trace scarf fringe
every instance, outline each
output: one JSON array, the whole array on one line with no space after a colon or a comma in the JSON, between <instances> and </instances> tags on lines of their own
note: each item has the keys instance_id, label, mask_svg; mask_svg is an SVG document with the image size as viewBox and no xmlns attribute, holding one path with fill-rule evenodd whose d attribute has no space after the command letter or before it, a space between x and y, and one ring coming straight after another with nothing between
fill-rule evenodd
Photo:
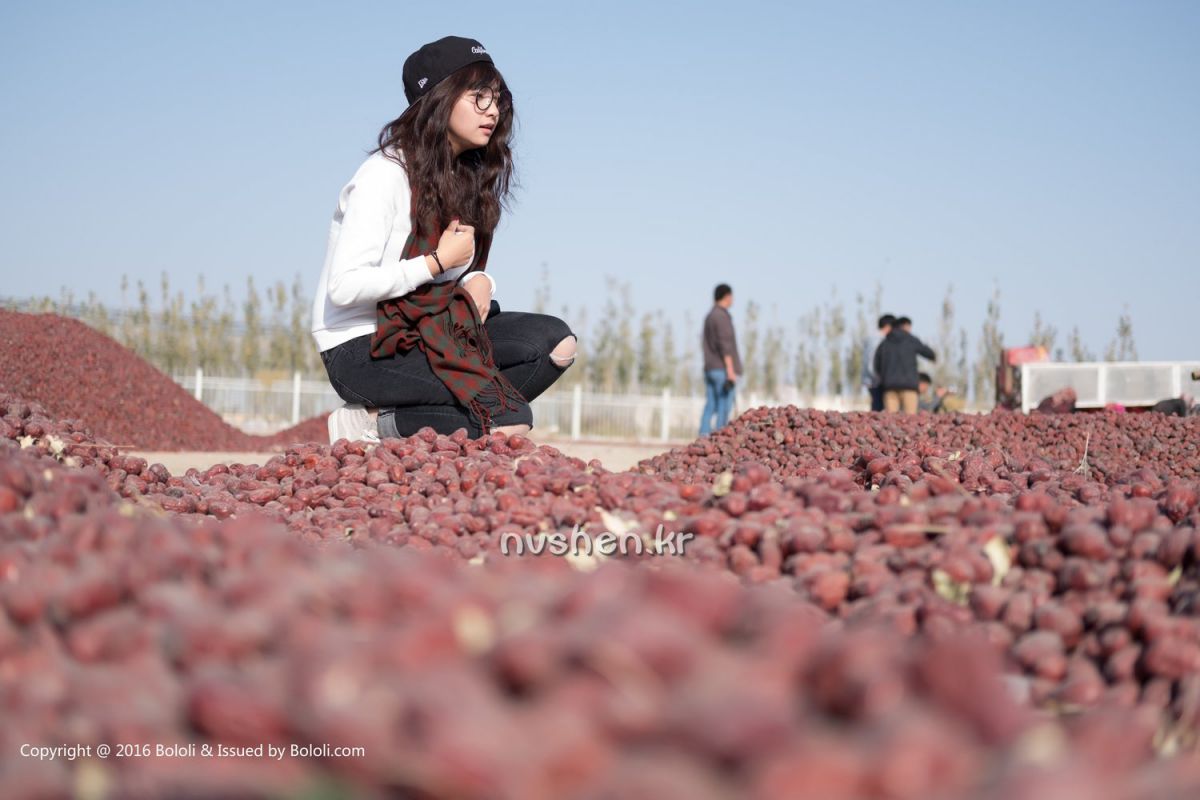
<instances>
[{"instance_id":1,"label":"scarf fringe","mask_svg":"<svg viewBox=\"0 0 1200 800\"><path fill-rule=\"evenodd\" d=\"M481 364L491 373L490 378L467 405L468 410L476 419L484 433L489 433L492 426L492 406L498 412L516 410L525 400L511 383L495 366L490 340L477 317L473 318L475 325L452 325L448 316L443 322L444 330L451 327L450 337L457 347L460 359L464 359L469 355L477 356ZM493 402L484 403L485 399Z\"/></svg>"}]
</instances>

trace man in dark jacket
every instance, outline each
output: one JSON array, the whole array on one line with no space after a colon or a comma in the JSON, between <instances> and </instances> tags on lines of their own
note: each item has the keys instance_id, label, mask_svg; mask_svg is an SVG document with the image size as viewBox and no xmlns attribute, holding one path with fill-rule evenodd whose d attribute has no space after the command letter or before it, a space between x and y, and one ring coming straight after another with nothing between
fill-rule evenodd
<instances>
[{"instance_id":1,"label":"man in dark jacket","mask_svg":"<svg viewBox=\"0 0 1200 800\"><path fill-rule=\"evenodd\" d=\"M875 353L874 368L884 392L884 410L891 412L917 413L918 409L919 372L916 358L921 355L932 361L936 359L934 351L906 330L898 323L878 346Z\"/></svg>"},{"instance_id":2,"label":"man in dark jacket","mask_svg":"<svg viewBox=\"0 0 1200 800\"><path fill-rule=\"evenodd\" d=\"M863 342L862 371L862 386L867 389L870 399L870 411L875 412L883 412L883 391L874 368L874 354L876 349L897 322L897 318L890 314L884 314L878 318L878 333L869 337Z\"/></svg>"},{"instance_id":3,"label":"man in dark jacket","mask_svg":"<svg viewBox=\"0 0 1200 800\"><path fill-rule=\"evenodd\" d=\"M719 284L714 291L714 304L704 321L702 337L706 398L699 433L703 436L727 424L732 408L737 381L743 370L738 352L732 319L728 310L733 301L732 288L726 284ZM715 429L712 423L714 413L717 419Z\"/></svg>"}]
</instances>

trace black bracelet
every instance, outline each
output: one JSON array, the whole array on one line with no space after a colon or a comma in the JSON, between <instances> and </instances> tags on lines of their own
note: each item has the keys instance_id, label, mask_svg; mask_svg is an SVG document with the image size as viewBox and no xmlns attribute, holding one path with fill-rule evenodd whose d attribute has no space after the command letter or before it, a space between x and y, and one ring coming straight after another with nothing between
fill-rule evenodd
<instances>
[{"instance_id":1,"label":"black bracelet","mask_svg":"<svg viewBox=\"0 0 1200 800\"><path fill-rule=\"evenodd\" d=\"M430 254L439 268L439 275L444 273L445 269L441 262L439 258L436 250L430 252Z\"/></svg>"}]
</instances>

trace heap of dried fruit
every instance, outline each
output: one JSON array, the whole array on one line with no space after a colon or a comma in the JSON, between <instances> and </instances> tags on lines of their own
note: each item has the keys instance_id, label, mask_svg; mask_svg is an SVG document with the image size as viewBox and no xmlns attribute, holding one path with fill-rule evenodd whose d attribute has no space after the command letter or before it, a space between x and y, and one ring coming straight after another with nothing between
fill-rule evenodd
<instances>
[{"instance_id":1,"label":"heap of dried fruit","mask_svg":"<svg viewBox=\"0 0 1200 800\"><path fill-rule=\"evenodd\" d=\"M1061 787L1133 798L1186 795L1200 790L1197 760L1154 757L1159 718L1149 710L1108 707L1061 718L1023 704L979 631L908 638L868 625L828 625L826 613L781 587L745 587L729 576L670 563L660 570L613 562L581 574L550 558L499 559L481 568L396 547L309 546L264 519L201 520L123 501L94 470L73 468L0 441L1 480L20 504L0 517L0 761L7 797L62 796L83 790L114 796L275 796L332 787L358 796L775 798L785 796L924 798L1051 796ZM19 756L21 745L53 747L150 744L150 756L42 760ZM205 757L202 745L231 747L236 756ZM260 756L254 748L270 745L287 753L280 759Z\"/></svg>"},{"instance_id":2,"label":"heap of dried fruit","mask_svg":"<svg viewBox=\"0 0 1200 800\"><path fill-rule=\"evenodd\" d=\"M59 418L78 420L98 436L130 448L148 450L270 451L295 442L326 440L324 414L272 436L253 436L234 428L163 373L120 344L79 321L51 314L27 314L0 309L0 388L27 401L41 404ZM70 342L71 358L63 358L60 351L46 346L47 342Z\"/></svg>"},{"instance_id":3,"label":"heap of dried fruit","mask_svg":"<svg viewBox=\"0 0 1200 800\"><path fill-rule=\"evenodd\" d=\"M1193 749L1200 726L1200 486L1195 469L1198 420L1139 419L1134 416L887 418L781 409L752 411L726 431L618 474L517 437L417 436L380 443L297 444L260 465L235 465L173 475L16 396L4 395L0 408L0 711L21 723L0 729L0 754L18 753L19 742L144 742L362 746L362 757L187 759L148 758L87 765L0 757L13 796L68 793L82 781L146 796L283 794L331 776L358 794L483 797L1059 796L1190 796L1200 790L1200 762ZM503 556L505 538L559 536L574 531L636 535L646 552L620 559ZM680 554L651 553L658 528L694 534ZM1154 753L1186 754L1156 763Z\"/></svg>"}]
</instances>

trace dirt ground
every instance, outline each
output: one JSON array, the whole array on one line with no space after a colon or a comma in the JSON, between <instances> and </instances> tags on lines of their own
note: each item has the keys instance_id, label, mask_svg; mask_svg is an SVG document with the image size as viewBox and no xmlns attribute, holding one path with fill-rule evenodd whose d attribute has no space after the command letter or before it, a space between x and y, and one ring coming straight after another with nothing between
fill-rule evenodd
<instances>
[{"instance_id":1,"label":"dirt ground","mask_svg":"<svg viewBox=\"0 0 1200 800\"><path fill-rule=\"evenodd\" d=\"M651 457L679 444L596 441L579 441L548 439L540 439L537 443L550 445L569 456L577 457L585 461L597 458L609 471L623 471L636 465L640 460ZM273 453L251 452L212 452L190 451L186 452L130 451L130 454L145 458L150 463L162 463L174 475L182 474L192 467L203 470L217 463L263 464L272 457Z\"/></svg>"}]
</instances>

